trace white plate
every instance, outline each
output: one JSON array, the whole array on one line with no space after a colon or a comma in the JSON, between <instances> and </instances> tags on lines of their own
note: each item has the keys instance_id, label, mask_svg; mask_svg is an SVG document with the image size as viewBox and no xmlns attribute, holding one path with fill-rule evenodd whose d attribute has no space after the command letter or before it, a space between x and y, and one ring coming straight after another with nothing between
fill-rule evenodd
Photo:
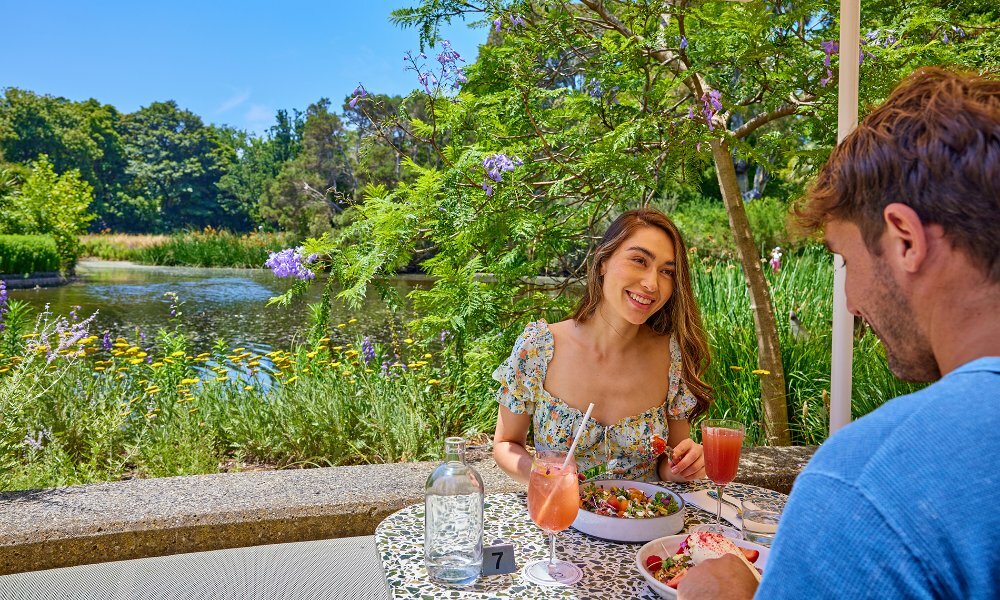
<instances>
[{"instance_id":1,"label":"white plate","mask_svg":"<svg viewBox=\"0 0 1000 600\"><path fill-rule=\"evenodd\" d=\"M682 542L687 538L688 534L679 534L665 537L651 541L638 550L636 557L636 565L640 572L646 580L650 588L662 598L669 600L676 600L677 596L676 590L667 586L656 579L645 566L645 562L648 557L655 554L663 558L674 555ZM757 550L760 554L754 566L765 572L769 552L769 548L744 540L731 540L736 546L748 549Z\"/></svg>"},{"instance_id":2,"label":"white plate","mask_svg":"<svg viewBox=\"0 0 1000 600\"><path fill-rule=\"evenodd\" d=\"M660 486L646 482L626 480L599 480L591 482L601 488L618 487L639 489L651 497L660 492L671 494L680 506L680 510L671 515L656 517L631 519L599 515L581 508L572 526L577 531L607 540L623 542L646 542L653 539L680 532L684 528L685 503L680 495Z\"/></svg>"}]
</instances>

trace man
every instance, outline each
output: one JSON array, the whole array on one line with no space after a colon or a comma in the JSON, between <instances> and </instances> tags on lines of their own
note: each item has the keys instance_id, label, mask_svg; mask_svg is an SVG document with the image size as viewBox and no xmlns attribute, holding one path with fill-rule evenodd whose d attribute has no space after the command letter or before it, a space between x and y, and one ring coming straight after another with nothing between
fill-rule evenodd
<instances>
[{"instance_id":1,"label":"man","mask_svg":"<svg viewBox=\"0 0 1000 600\"><path fill-rule=\"evenodd\" d=\"M897 398L829 438L797 480L759 588L739 560L731 557L706 562L690 571L679 587L680 599L760 597L765 598L994 598L1000 596L1000 470L995 462L1000 458L1000 80L927 68L912 74L835 149L796 216L808 230L824 229L827 247L845 258L847 303L851 312L867 321L883 343L892 373L907 381L940 381L916 393Z\"/></svg>"}]
</instances>

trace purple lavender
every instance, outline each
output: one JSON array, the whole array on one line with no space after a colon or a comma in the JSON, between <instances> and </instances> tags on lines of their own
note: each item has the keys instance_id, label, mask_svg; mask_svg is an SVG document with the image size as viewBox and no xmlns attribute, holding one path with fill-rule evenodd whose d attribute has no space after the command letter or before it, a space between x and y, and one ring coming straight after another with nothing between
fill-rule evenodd
<instances>
[{"instance_id":1,"label":"purple lavender","mask_svg":"<svg viewBox=\"0 0 1000 600\"><path fill-rule=\"evenodd\" d=\"M364 336L361 346L362 350L362 356L366 364L369 364L376 359L376 350L370 336Z\"/></svg>"},{"instance_id":2,"label":"purple lavender","mask_svg":"<svg viewBox=\"0 0 1000 600\"><path fill-rule=\"evenodd\" d=\"M302 247L298 248L289 248L269 255L269 259L265 262L265 266L271 269L276 277L283 278L294 277L301 280L312 280L316 275L305 266L315 261L318 255L312 254L304 258L302 252Z\"/></svg>"},{"instance_id":3,"label":"purple lavender","mask_svg":"<svg viewBox=\"0 0 1000 600\"><path fill-rule=\"evenodd\" d=\"M8 310L8 294L5 282L0 279L0 333L5 329L4 320L5 315Z\"/></svg>"},{"instance_id":4,"label":"purple lavender","mask_svg":"<svg viewBox=\"0 0 1000 600\"><path fill-rule=\"evenodd\" d=\"M35 450L38 451L42 450L43 446L43 442L47 439L51 439L51 433L47 428L42 428L33 434L33 433L29 427L27 434L22 442L26 445Z\"/></svg>"},{"instance_id":5,"label":"purple lavender","mask_svg":"<svg viewBox=\"0 0 1000 600\"><path fill-rule=\"evenodd\" d=\"M106 331L103 336L102 341L102 347L105 351L109 351L113 348L113 343L110 332Z\"/></svg>"}]
</instances>

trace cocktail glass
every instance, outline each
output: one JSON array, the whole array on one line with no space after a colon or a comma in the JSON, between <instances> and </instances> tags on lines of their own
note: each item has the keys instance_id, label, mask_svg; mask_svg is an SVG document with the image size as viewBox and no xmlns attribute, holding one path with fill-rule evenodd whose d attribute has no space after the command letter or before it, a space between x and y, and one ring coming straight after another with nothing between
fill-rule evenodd
<instances>
[{"instance_id":1,"label":"cocktail glass","mask_svg":"<svg viewBox=\"0 0 1000 600\"><path fill-rule=\"evenodd\" d=\"M743 425L737 421L717 419L703 421L701 427L706 475L716 486L718 498L718 505L715 523L696 526L693 530L717 533L731 537L742 538L740 530L722 525L721 517L722 499L725 487L734 480L738 470L741 449L745 434Z\"/></svg>"},{"instance_id":2,"label":"cocktail glass","mask_svg":"<svg viewBox=\"0 0 1000 600\"><path fill-rule=\"evenodd\" d=\"M563 465L566 458L566 453L540 453L534 459L528 485L528 508L530 519L549 536L549 558L532 562L524 567L525 578L534 583L547 586L572 585L582 578L582 570L568 561L555 559L555 538L557 533L569 527L576 518L579 508L579 483L575 461L572 457L564 469Z\"/></svg>"}]
</instances>

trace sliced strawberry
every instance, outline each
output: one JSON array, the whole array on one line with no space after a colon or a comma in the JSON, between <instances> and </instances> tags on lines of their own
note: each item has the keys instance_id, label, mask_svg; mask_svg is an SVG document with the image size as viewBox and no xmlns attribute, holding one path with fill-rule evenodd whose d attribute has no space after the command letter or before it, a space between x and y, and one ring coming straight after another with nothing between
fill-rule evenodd
<instances>
[{"instance_id":1,"label":"sliced strawberry","mask_svg":"<svg viewBox=\"0 0 1000 600\"><path fill-rule=\"evenodd\" d=\"M686 575L688 569L684 569L684 570L680 572L667 582L666 584L668 587L676 589L681 581Z\"/></svg>"},{"instance_id":2,"label":"sliced strawberry","mask_svg":"<svg viewBox=\"0 0 1000 600\"><path fill-rule=\"evenodd\" d=\"M652 572L658 571L662 567L663 559L656 555L650 555L646 560L645 564L647 568Z\"/></svg>"},{"instance_id":3,"label":"sliced strawberry","mask_svg":"<svg viewBox=\"0 0 1000 600\"><path fill-rule=\"evenodd\" d=\"M747 560L752 563L756 562L758 559L760 554L758 550L753 550L744 548L740 548L740 549Z\"/></svg>"}]
</instances>

